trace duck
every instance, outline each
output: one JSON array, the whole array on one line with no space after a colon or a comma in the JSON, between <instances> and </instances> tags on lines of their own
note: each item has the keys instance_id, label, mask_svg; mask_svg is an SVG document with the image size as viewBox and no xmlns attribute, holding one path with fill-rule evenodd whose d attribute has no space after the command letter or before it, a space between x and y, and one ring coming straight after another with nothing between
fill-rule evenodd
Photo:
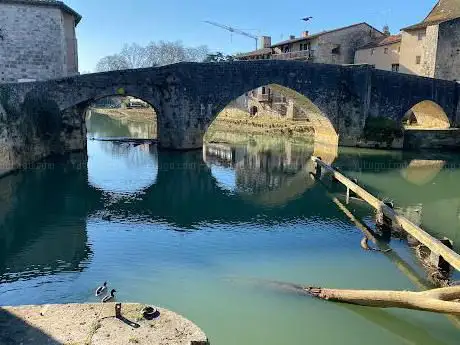
<instances>
[{"instance_id":1,"label":"duck","mask_svg":"<svg viewBox=\"0 0 460 345\"><path fill-rule=\"evenodd\" d=\"M114 300L116 290L114 289L112 289L110 293L110 296L109 294L104 297L101 302L104 303L111 301L113 298Z\"/></svg>"},{"instance_id":2,"label":"duck","mask_svg":"<svg viewBox=\"0 0 460 345\"><path fill-rule=\"evenodd\" d=\"M95 296L100 296L102 293L103 292L107 289L107 282L104 282L103 285L99 286L96 290L95 292Z\"/></svg>"}]
</instances>

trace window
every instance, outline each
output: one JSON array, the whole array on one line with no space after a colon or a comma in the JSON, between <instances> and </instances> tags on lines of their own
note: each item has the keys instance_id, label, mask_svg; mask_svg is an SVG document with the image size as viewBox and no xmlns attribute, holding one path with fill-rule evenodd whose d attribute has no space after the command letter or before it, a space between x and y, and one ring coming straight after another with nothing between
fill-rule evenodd
<instances>
[{"instance_id":1,"label":"window","mask_svg":"<svg viewBox=\"0 0 460 345\"><path fill-rule=\"evenodd\" d=\"M425 36L426 35L424 31L420 32L418 32L417 36L419 41L423 40L423 39Z\"/></svg>"},{"instance_id":2,"label":"window","mask_svg":"<svg viewBox=\"0 0 460 345\"><path fill-rule=\"evenodd\" d=\"M388 48L384 48L384 54L388 54Z\"/></svg>"},{"instance_id":3,"label":"window","mask_svg":"<svg viewBox=\"0 0 460 345\"><path fill-rule=\"evenodd\" d=\"M421 64L421 56L416 56L416 64L419 65Z\"/></svg>"},{"instance_id":4,"label":"window","mask_svg":"<svg viewBox=\"0 0 460 345\"><path fill-rule=\"evenodd\" d=\"M331 53L335 55L339 55L340 53L340 46L333 48L331 52Z\"/></svg>"},{"instance_id":5,"label":"window","mask_svg":"<svg viewBox=\"0 0 460 345\"><path fill-rule=\"evenodd\" d=\"M392 72L399 72L399 66L401 65L397 64L392 64Z\"/></svg>"},{"instance_id":6,"label":"window","mask_svg":"<svg viewBox=\"0 0 460 345\"><path fill-rule=\"evenodd\" d=\"M266 94L266 88L264 87L262 87L262 91L261 92L263 95Z\"/></svg>"},{"instance_id":7,"label":"window","mask_svg":"<svg viewBox=\"0 0 460 345\"><path fill-rule=\"evenodd\" d=\"M375 50L376 49L372 48L370 54L373 55L374 55Z\"/></svg>"},{"instance_id":8,"label":"window","mask_svg":"<svg viewBox=\"0 0 460 345\"><path fill-rule=\"evenodd\" d=\"M398 53L400 53L401 49L399 45L398 49Z\"/></svg>"}]
</instances>

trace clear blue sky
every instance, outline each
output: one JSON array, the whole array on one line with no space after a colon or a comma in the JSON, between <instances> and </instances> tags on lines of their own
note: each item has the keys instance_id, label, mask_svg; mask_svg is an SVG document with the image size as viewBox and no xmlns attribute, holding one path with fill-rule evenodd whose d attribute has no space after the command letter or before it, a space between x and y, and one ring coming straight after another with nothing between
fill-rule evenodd
<instances>
[{"instance_id":1,"label":"clear blue sky","mask_svg":"<svg viewBox=\"0 0 460 345\"><path fill-rule=\"evenodd\" d=\"M271 36L274 42L287 38L291 34L298 36L306 28L312 33L365 21L379 29L388 24L393 34L397 33L400 28L422 21L437 0L387 0L381 1L355 0L282 0L278 2L271 0L237 0L227 1L203 0L63 0L84 17L76 29L79 42L79 53L80 71L92 71L99 59L107 55L117 53L125 43L133 43L146 44L151 41L163 40L168 41L181 40L185 45L192 46L205 44L213 51L221 51L228 53L248 51L254 48L253 40L235 34L231 36L229 32L202 22L205 19L233 26L257 35L263 34ZM313 20L307 24L299 19L305 16L314 16Z\"/></svg>"}]
</instances>

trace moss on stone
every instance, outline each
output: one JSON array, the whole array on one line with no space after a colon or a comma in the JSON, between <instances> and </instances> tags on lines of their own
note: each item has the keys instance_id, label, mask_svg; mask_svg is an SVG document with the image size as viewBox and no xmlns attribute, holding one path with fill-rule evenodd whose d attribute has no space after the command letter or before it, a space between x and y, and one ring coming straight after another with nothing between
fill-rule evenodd
<instances>
[{"instance_id":1,"label":"moss on stone","mask_svg":"<svg viewBox=\"0 0 460 345\"><path fill-rule=\"evenodd\" d=\"M402 124L394 120L383 117L369 117L366 122L363 132L363 139L370 141L384 142L391 143L395 139L401 138L403 135L403 128Z\"/></svg>"}]
</instances>

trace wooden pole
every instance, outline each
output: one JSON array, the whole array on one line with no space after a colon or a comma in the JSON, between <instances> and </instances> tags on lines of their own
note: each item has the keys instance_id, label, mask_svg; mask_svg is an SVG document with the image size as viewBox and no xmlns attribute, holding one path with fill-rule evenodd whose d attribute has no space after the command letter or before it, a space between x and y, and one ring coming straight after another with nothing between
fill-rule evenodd
<instances>
[{"instance_id":1,"label":"wooden pole","mask_svg":"<svg viewBox=\"0 0 460 345\"><path fill-rule=\"evenodd\" d=\"M445 245L440 240L436 239L414 224L404 217L396 213L393 209L371 194L334 169L330 166L312 155L312 159L315 163L331 173L341 183L359 196L371 206L378 211L382 212L384 216L390 219L396 224L400 225L405 231L415 238L421 243L427 247L433 252L443 257L445 261L457 270L460 271L460 255Z\"/></svg>"},{"instance_id":2,"label":"wooden pole","mask_svg":"<svg viewBox=\"0 0 460 345\"><path fill-rule=\"evenodd\" d=\"M391 248L385 243L378 241L373 230L366 225L353 215L353 213L336 197L327 193L342 212L354 223L356 227L362 231L365 236L381 249L383 254L392 262L393 262L400 271L407 276L412 283L420 290L426 290L434 287L434 285L424 279L407 263L394 251L387 251ZM452 315L445 315L456 328L460 329L460 317Z\"/></svg>"}]
</instances>

